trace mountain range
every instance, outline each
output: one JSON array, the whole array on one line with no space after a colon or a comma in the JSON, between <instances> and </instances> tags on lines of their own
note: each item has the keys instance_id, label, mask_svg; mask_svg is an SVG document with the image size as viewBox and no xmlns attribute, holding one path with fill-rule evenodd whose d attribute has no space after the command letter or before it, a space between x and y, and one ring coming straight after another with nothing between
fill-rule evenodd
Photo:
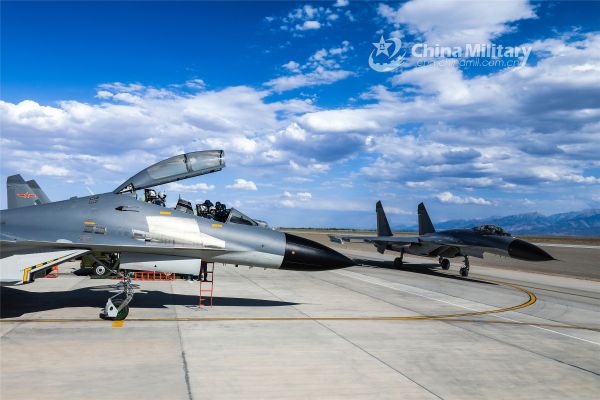
<instances>
[{"instance_id":1,"label":"mountain range","mask_svg":"<svg viewBox=\"0 0 600 400\"><path fill-rule=\"evenodd\" d=\"M553 235L560 236L564 235L581 236L600 236L600 209L589 209L583 211L555 214L547 216L536 212L514 215L499 217L492 217L481 219L469 219L451 220L443 222L437 222L433 221L436 230L440 230L456 228L468 228L484 224L493 224L498 225L507 231L513 234L526 235ZM395 226L393 230L402 231L415 231L419 229L415 224L410 226Z\"/></svg>"}]
</instances>

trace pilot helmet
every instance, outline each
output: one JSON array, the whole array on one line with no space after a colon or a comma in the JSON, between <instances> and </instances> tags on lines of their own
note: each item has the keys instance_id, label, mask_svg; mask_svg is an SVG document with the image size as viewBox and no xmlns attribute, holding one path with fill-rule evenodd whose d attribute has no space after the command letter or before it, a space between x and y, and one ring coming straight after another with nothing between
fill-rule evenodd
<instances>
[{"instance_id":1,"label":"pilot helmet","mask_svg":"<svg viewBox=\"0 0 600 400\"><path fill-rule=\"evenodd\" d=\"M208 209L213 206L213 203L209 200L208 199L203 203L206 208Z\"/></svg>"},{"instance_id":2,"label":"pilot helmet","mask_svg":"<svg viewBox=\"0 0 600 400\"><path fill-rule=\"evenodd\" d=\"M164 192L159 192L158 196L161 200L165 200L166 198L166 193Z\"/></svg>"},{"instance_id":3,"label":"pilot helmet","mask_svg":"<svg viewBox=\"0 0 600 400\"><path fill-rule=\"evenodd\" d=\"M156 194L155 190L151 189L147 189L145 194L147 199L155 199L157 197Z\"/></svg>"}]
</instances>

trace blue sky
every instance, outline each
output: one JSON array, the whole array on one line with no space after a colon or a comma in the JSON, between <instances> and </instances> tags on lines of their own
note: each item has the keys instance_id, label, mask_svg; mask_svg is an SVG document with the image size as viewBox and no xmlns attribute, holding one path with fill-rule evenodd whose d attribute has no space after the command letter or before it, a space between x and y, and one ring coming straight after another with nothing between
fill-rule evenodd
<instances>
[{"instance_id":1,"label":"blue sky","mask_svg":"<svg viewBox=\"0 0 600 400\"><path fill-rule=\"evenodd\" d=\"M597 2L485 2L418 0L396 3L339 1L335 2L243 2L239 3L79 2L1 2L1 178L19 172L27 179L36 178L53 200L113 190L124 179L160 159L186 151L218 148L226 151L227 167L223 172L163 187L172 202L180 195L193 201L221 200L276 226L374 227L374 203L381 198L394 224L414 223L418 201L425 201L436 220L533 212L552 213L600 207L600 6ZM469 43L532 48L530 57L513 65L467 66L442 58L418 59L411 51L413 44L465 47ZM398 42L405 59L398 69L379 73L369 67L369 56L382 35L391 53ZM373 56L378 64L392 61L384 53ZM3 187L0 204L7 205Z\"/></svg>"}]
</instances>

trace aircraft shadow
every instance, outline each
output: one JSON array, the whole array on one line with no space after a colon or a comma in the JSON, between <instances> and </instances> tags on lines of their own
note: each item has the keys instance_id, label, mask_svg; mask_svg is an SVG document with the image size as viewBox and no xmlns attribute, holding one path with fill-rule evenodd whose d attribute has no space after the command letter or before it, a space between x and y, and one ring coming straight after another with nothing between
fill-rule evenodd
<instances>
[{"instance_id":1,"label":"aircraft shadow","mask_svg":"<svg viewBox=\"0 0 600 400\"><path fill-rule=\"evenodd\" d=\"M19 317L28 313L58 309L78 307L93 307L102 309L110 296L116 293L108 290L112 286L103 286L80 288L69 291L51 292L31 292L12 287L3 286L0 292L0 319ZM188 295L167 293L160 291L136 291L130 306L134 308L165 308L170 305L198 305L198 295ZM299 303L260 299L228 297L213 297L213 305L229 307L272 307L296 305Z\"/></svg>"},{"instance_id":2,"label":"aircraft shadow","mask_svg":"<svg viewBox=\"0 0 600 400\"><path fill-rule=\"evenodd\" d=\"M448 279L463 281L468 281L492 285L496 285L491 282L474 279L468 277L466 278L459 275L453 275L450 273L440 272L441 268L438 263L416 264L404 262L402 266L395 266L393 261L381 261L355 258L353 260L359 265L367 266L377 268L381 268L398 270L432 276L442 277Z\"/></svg>"}]
</instances>

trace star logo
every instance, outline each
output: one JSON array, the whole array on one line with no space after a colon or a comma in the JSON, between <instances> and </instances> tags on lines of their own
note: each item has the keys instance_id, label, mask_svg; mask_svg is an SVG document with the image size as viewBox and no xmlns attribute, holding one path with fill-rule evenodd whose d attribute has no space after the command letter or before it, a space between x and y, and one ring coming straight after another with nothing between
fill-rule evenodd
<instances>
[{"instance_id":1,"label":"star logo","mask_svg":"<svg viewBox=\"0 0 600 400\"><path fill-rule=\"evenodd\" d=\"M405 55L406 51L404 50L400 53L402 46L401 40L395 37L391 37L386 40L383 36L381 36L379 42L372 43L376 50L372 50L369 59L369 66L374 70L378 72L391 72L399 68L405 60ZM381 54L383 54L389 58L385 62L381 63L376 62L375 58ZM394 45L393 50L390 55L390 46Z\"/></svg>"},{"instance_id":2,"label":"star logo","mask_svg":"<svg viewBox=\"0 0 600 400\"><path fill-rule=\"evenodd\" d=\"M389 57L390 56L388 50L392 43L387 43L383 36L381 36L380 41L375 43L372 43L373 45L377 50L376 56L381 55L379 54L384 54Z\"/></svg>"},{"instance_id":3,"label":"star logo","mask_svg":"<svg viewBox=\"0 0 600 400\"><path fill-rule=\"evenodd\" d=\"M15 195L18 197L29 199L32 198L37 198L37 196L36 194L25 192L27 193L19 193Z\"/></svg>"}]
</instances>

